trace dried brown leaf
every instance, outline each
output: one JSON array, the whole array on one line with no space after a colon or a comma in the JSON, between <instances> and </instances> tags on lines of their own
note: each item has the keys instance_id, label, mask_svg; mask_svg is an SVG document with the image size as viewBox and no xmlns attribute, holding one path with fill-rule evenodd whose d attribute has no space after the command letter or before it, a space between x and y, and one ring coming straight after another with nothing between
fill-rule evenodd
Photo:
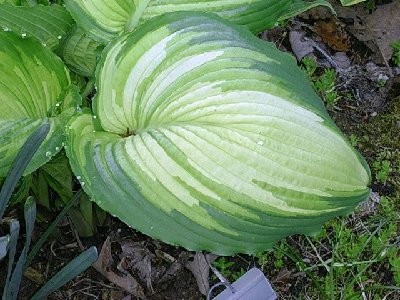
<instances>
[{"instance_id":1,"label":"dried brown leaf","mask_svg":"<svg viewBox=\"0 0 400 300\"><path fill-rule=\"evenodd\" d=\"M393 50L390 45L393 41L400 40L400 1L394 1L391 3L379 6L377 8L371 15L361 6L359 7L335 7L339 17L345 19L352 19L353 25L347 26L348 31L354 35L359 40L367 45L378 56L374 59L379 63L387 63L392 56Z\"/></svg>"},{"instance_id":2,"label":"dried brown leaf","mask_svg":"<svg viewBox=\"0 0 400 300\"><path fill-rule=\"evenodd\" d=\"M187 262L186 268L190 270L193 274L196 279L199 289L200 293L206 296L210 288L209 282L209 278L210 270L209 263L212 263L217 257L217 256L210 254L205 255L201 252L197 252L194 257L193 261Z\"/></svg>"},{"instance_id":3,"label":"dried brown leaf","mask_svg":"<svg viewBox=\"0 0 400 300\"><path fill-rule=\"evenodd\" d=\"M338 51L345 52L349 50L351 45L349 36L347 34L344 24L335 18L331 18L326 21L317 21L313 27L313 31L317 33L327 45L333 49Z\"/></svg>"},{"instance_id":4,"label":"dried brown leaf","mask_svg":"<svg viewBox=\"0 0 400 300\"><path fill-rule=\"evenodd\" d=\"M126 269L130 268L133 273L138 273L141 280L145 282L148 289L151 293L155 293L152 284L152 276L153 278L152 269L152 260L155 255L147 248L143 247L141 243L130 241L132 240L125 240L120 243L122 251L122 253L120 256L122 260L120 261L125 261L125 265L124 263ZM129 261L128 265L126 265L126 261Z\"/></svg>"},{"instance_id":5,"label":"dried brown leaf","mask_svg":"<svg viewBox=\"0 0 400 300\"><path fill-rule=\"evenodd\" d=\"M104 243L100 252L98 260L92 266L100 273L113 283L121 288L127 292L137 297L141 298L145 298L144 291L138 282L129 274L121 276L117 274L111 270L112 265L115 264L111 253L111 240L109 236Z\"/></svg>"}]
</instances>

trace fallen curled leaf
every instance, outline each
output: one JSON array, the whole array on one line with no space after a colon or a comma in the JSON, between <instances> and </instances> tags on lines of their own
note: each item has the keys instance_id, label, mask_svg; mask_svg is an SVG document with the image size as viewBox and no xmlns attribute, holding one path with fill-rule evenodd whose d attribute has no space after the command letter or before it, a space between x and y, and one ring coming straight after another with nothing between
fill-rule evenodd
<instances>
[{"instance_id":1,"label":"fallen curled leaf","mask_svg":"<svg viewBox=\"0 0 400 300\"><path fill-rule=\"evenodd\" d=\"M139 243L137 243L130 241L124 241L120 243L122 251L121 258L121 262L124 262L124 269L131 269L133 273L138 273L140 279L142 279L146 284L148 290L152 293L155 293L152 284L152 276L153 278L152 269L152 260L155 255L149 251L150 250L144 247Z\"/></svg>"},{"instance_id":2,"label":"fallen curled leaf","mask_svg":"<svg viewBox=\"0 0 400 300\"><path fill-rule=\"evenodd\" d=\"M324 20L317 21L313 27L313 31L317 33L327 45L333 49L338 51L345 52L349 50L351 45L350 38L347 33L345 29L345 25L336 18L331 18L327 21L322 21Z\"/></svg>"},{"instance_id":3,"label":"fallen curled leaf","mask_svg":"<svg viewBox=\"0 0 400 300\"><path fill-rule=\"evenodd\" d=\"M97 261L92 266L100 273L113 283L127 292L139 298L145 298L144 290L136 280L129 274L125 274L121 276L112 271L111 268L114 263L111 252L111 240L109 236L103 245Z\"/></svg>"},{"instance_id":4,"label":"fallen curled leaf","mask_svg":"<svg viewBox=\"0 0 400 300\"><path fill-rule=\"evenodd\" d=\"M199 289L200 293L206 296L210 288L209 281L210 266L208 265L211 263L217 258L217 256L210 254L205 255L201 252L197 252L194 257L193 261L187 262L186 268L190 270L193 274L196 279Z\"/></svg>"},{"instance_id":5,"label":"fallen curled leaf","mask_svg":"<svg viewBox=\"0 0 400 300\"><path fill-rule=\"evenodd\" d=\"M300 30L291 30L289 34L289 39L293 53L294 53L298 61L301 61L304 57L313 53L314 52L314 48L315 42L312 40L306 37L304 32Z\"/></svg>"}]
</instances>

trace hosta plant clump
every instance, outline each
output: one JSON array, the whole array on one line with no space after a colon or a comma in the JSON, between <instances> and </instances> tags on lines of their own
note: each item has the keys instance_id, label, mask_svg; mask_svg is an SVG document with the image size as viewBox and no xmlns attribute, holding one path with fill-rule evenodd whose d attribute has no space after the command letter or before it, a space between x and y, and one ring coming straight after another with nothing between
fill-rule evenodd
<instances>
[{"instance_id":1,"label":"hosta plant clump","mask_svg":"<svg viewBox=\"0 0 400 300\"><path fill-rule=\"evenodd\" d=\"M274 45L259 40L246 29L232 24L215 15L191 12L177 12L154 18L129 34L122 35L105 48L96 75L97 94L94 100L93 114L88 110L72 118L68 126L67 154L74 172L85 190L97 204L129 225L152 237L193 250L206 250L221 254L230 254L239 252L252 253L269 248L279 239L295 233L314 233L330 218L348 213L369 194L370 171L363 159L351 146L327 114L321 101L292 57L277 50Z\"/></svg>"}]
</instances>

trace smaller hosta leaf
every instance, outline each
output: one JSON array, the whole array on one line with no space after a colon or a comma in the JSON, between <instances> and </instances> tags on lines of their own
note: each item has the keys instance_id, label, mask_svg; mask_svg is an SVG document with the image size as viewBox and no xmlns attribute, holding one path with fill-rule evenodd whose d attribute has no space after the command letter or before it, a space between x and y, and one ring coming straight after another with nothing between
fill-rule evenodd
<instances>
[{"instance_id":1,"label":"smaller hosta leaf","mask_svg":"<svg viewBox=\"0 0 400 300\"><path fill-rule=\"evenodd\" d=\"M83 32L81 28L75 27L68 35L62 44L59 50L60 55L64 60L71 70L80 75L88 77L92 77L94 73L97 63L97 59L103 47L100 44L89 37Z\"/></svg>"},{"instance_id":2,"label":"smaller hosta leaf","mask_svg":"<svg viewBox=\"0 0 400 300\"><path fill-rule=\"evenodd\" d=\"M29 174L44 164L62 148L65 138L63 133L67 122L76 111L77 107L80 103L80 98L77 88L71 84L69 74L62 61L56 55L36 41L31 38L22 38L12 32L0 32L0 108L1 112L0 119L0 177L5 177L16 155L28 136L43 124L50 124L50 132L30 162L24 174Z\"/></svg>"},{"instance_id":3,"label":"smaller hosta leaf","mask_svg":"<svg viewBox=\"0 0 400 300\"><path fill-rule=\"evenodd\" d=\"M318 5L323 5L331 7L327 1L321 0L312 1L292 0L223 0L198 0L200 1L186 0L175 1L167 0L65 0L66 6L78 24L88 35L101 42L106 43L122 33L131 31L139 25L154 17L167 13L182 11L193 11L215 13L237 24L243 25L250 29L252 32L257 33L268 28L272 27L285 16L289 17Z\"/></svg>"},{"instance_id":4,"label":"smaller hosta leaf","mask_svg":"<svg viewBox=\"0 0 400 300\"><path fill-rule=\"evenodd\" d=\"M33 7L23 6L14 6L10 4L0 4L0 30L7 31L12 31L23 37L34 37L44 45L52 49L56 48L59 44L59 42L71 29L74 23L73 19L64 7L55 4L50 6L38 5Z\"/></svg>"},{"instance_id":5,"label":"smaller hosta leaf","mask_svg":"<svg viewBox=\"0 0 400 300\"><path fill-rule=\"evenodd\" d=\"M145 7L150 0L66 0L65 5L79 26L83 28L87 35L101 42L106 43L123 32L128 21L131 16L136 14L139 8Z\"/></svg>"},{"instance_id":6,"label":"smaller hosta leaf","mask_svg":"<svg viewBox=\"0 0 400 300\"><path fill-rule=\"evenodd\" d=\"M189 12L176 12L151 19L130 34L120 36L105 49L96 72L97 94L93 102L94 115L87 111L73 117L67 129L68 140L66 150L72 169L84 189L98 205L136 229L153 237L194 250L206 250L220 254L230 254L240 252L253 253L270 248L279 239L295 233L316 233L329 218L348 213L369 195L369 169L362 157L351 146L335 125L293 57L277 50L274 44L262 42L249 31L212 14Z\"/></svg>"}]
</instances>

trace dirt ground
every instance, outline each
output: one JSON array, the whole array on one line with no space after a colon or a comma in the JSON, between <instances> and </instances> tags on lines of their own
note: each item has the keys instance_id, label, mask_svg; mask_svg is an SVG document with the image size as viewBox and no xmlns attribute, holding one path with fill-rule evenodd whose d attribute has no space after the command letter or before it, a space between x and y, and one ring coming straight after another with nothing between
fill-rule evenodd
<instances>
[{"instance_id":1,"label":"dirt ground","mask_svg":"<svg viewBox=\"0 0 400 300\"><path fill-rule=\"evenodd\" d=\"M355 139L355 145L371 165L389 152L385 158L392 162L392 172L388 181L383 183L375 179L371 190L381 196L387 195L392 197L399 209L400 177L398 164L400 159L400 70L391 59L393 51L388 42L395 37L400 40L400 23L391 24L390 20L400 17L400 1L391 1L367 1L371 6L362 3L353 7L343 8L333 1L337 10L337 17L325 9L317 9L284 23L279 27L261 34L260 38L274 42L281 50L290 52L297 57L300 66L304 57L311 57L317 64L316 76L321 76L326 68L333 68L337 73L334 83L337 98L328 107L328 112L346 135ZM134 231L115 218L109 218L93 238L83 239L78 237L67 217L58 227L56 232L43 247L27 272L22 282L21 299L27 299L31 293L86 247L94 245L101 249L101 273L93 267L53 294L48 299L113 299L117 300L142 299L205 299L200 290L218 281L210 273L210 282L199 283L204 276L199 270L204 264L203 258L181 248L173 247L151 239ZM257 257L240 255L226 259L234 263L230 268L231 273L245 271L256 265L262 269L282 299L298 299L311 280L303 273L298 271L293 262L283 260L285 266L278 267L272 261L262 264ZM304 237L293 236L285 242L301 253ZM47 224L36 226L33 239L39 238ZM383 271L379 276L387 276L386 283L393 286L392 274ZM386 299L400 299L400 294L395 291ZM304 299L318 299L312 296Z\"/></svg>"}]
</instances>

